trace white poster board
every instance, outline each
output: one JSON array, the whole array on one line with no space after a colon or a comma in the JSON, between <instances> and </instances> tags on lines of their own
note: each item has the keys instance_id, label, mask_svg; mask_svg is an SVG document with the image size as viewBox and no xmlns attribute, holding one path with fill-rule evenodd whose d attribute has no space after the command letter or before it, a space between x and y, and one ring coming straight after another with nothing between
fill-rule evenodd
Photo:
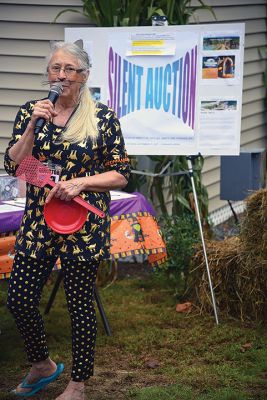
<instances>
[{"instance_id":1,"label":"white poster board","mask_svg":"<svg viewBox=\"0 0 267 400\"><path fill-rule=\"evenodd\" d=\"M72 42L79 39L83 40L85 49L89 54L92 65L89 84L96 99L108 105L115 110L120 121L128 153L134 155L190 155L200 153L204 155L239 155L240 140L244 45L244 24L221 24L174 26L129 27L113 28L65 28L65 40Z\"/></svg>"}]
</instances>

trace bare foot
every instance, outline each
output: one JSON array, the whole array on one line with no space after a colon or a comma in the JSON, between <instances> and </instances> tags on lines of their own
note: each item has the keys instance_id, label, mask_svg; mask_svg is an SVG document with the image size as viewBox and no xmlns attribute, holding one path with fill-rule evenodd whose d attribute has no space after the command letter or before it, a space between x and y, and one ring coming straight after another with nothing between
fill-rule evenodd
<instances>
[{"instance_id":1,"label":"bare foot","mask_svg":"<svg viewBox=\"0 0 267 400\"><path fill-rule=\"evenodd\" d=\"M63 393L58 397L54 400L85 400L85 389L84 382L78 382L70 381L67 387Z\"/></svg>"},{"instance_id":2,"label":"bare foot","mask_svg":"<svg viewBox=\"0 0 267 400\"><path fill-rule=\"evenodd\" d=\"M39 379L50 376L51 375L56 371L57 367L56 363L49 358L47 360L39 362L33 363L29 373L27 376L26 383L28 384L32 384L36 383ZM32 390L31 388L23 388L21 387L22 383L16 387L16 393L24 393L28 392Z\"/></svg>"}]
</instances>

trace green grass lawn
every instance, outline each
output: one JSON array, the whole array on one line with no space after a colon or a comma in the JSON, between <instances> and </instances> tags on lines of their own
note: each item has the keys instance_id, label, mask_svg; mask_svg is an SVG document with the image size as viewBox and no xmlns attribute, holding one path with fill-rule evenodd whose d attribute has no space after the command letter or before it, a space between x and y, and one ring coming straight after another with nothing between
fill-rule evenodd
<instances>
[{"instance_id":1,"label":"green grass lawn","mask_svg":"<svg viewBox=\"0 0 267 400\"><path fill-rule=\"evenodd\" d=\"M93 400L192 400L262 400L267 399L267 335L266 328L250 325L243 325L238 321L220 318L220 325L216 327L213 316L185 315L176 313L175 308L176 301L172 289L151 273L143 279L133 278L118 280L106 289L100 289L101 297L114 335L108 337L105 333L100 318L99 323L95 368L95 375L87 384L87 398ZM0 370L1 374L0 389L0 399L13 399L7 392L15 386L27 372L29 365L24 354L21 340L17 332L12 318L4 306L7 286L6 282L0 282L0 325L1 331ZM53 360L65 362L66 370L59 380L49 386L40 394L33 398L46 400L55 399L63 390L68 380L71 363L70 325L63 291L61 287L53 307L45 319L50 350ZM45 287L42 305L43 310L52 289L51 283ZM246 349L241 346L249 343Z\"/></svg>"}]
</instances>

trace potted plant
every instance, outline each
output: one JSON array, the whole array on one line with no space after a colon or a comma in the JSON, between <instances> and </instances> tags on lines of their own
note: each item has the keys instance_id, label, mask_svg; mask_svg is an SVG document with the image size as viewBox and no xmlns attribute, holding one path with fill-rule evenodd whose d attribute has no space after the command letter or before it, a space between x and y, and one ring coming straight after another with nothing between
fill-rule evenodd
<instances>
[{"instance_id":1,"label":"potted plant","mask_svg":"<svg viewBox=\"0 0 267 400\"><path fill-rule=\"evenodd\" d=\"M216 18L211 6L206 5L202 0L197 0L199 4L198 6L191 5L191 0L108 0L82 0L83 6L82 12L69 8L58 13L54 21L56 21L64 12L74 12L81 13L98 27L140 26L151 25L151 17L156 14L159 15L165 15L170 25L183 25L188 24L190 17L194 15L197 10L207 10L213 14L214 18Z\"/></svg>"}]
</instances>

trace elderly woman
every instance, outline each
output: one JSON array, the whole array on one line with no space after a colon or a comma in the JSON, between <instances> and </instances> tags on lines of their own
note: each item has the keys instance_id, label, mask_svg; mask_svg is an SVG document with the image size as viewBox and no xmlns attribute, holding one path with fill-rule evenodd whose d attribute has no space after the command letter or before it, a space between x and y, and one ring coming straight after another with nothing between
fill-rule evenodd
<instances>
[{"instance_id":1,"label":"elderly woman","mask_svg":"<svg viewBox=\"0 0 267 400\"><path fill-rule=\"evenodd\" d=\"M61 166L61 178L52 190L47 187L41 188L28 184L27 191L26 207L16 242L16 253L8 293L8 307L12 314L25 344L27 356L32 366L28 374L21 384L12 392L19 396L27 397L36 393L59 376L64 368L63 364L56 364L49 356L43 321L38 309L42 290L59 256L64 274L64 287L72 328L72 351L73 359L70 383L57 400L84 400L84 382L93 375L94 351L96 336L96 320L93 302L93 289L100 260L109 257L110 220L108 211L110 199L109 190L124 187L130 175L129 162L119 124L113 111L102 104L93 101L86 83L89 75L89 61L87 53L76 44L60 42L56 42L48 59L47 74L49 83L61 82L63 91L54 106L48 99L30 101L21 107L15 120L13 135L5 154L5 168L9 174L14 175L19 164L27 155L32 155L43 163L55 163ZM88 202L105 212L106 216L104 220L90 212L82 229L72 234L58 234L46 224L43 213L44 204L54 197L67 201L80 194ZM44 118L47 122L38 134L33 133L38 118Z\"/></svg>"}]
</instances>

